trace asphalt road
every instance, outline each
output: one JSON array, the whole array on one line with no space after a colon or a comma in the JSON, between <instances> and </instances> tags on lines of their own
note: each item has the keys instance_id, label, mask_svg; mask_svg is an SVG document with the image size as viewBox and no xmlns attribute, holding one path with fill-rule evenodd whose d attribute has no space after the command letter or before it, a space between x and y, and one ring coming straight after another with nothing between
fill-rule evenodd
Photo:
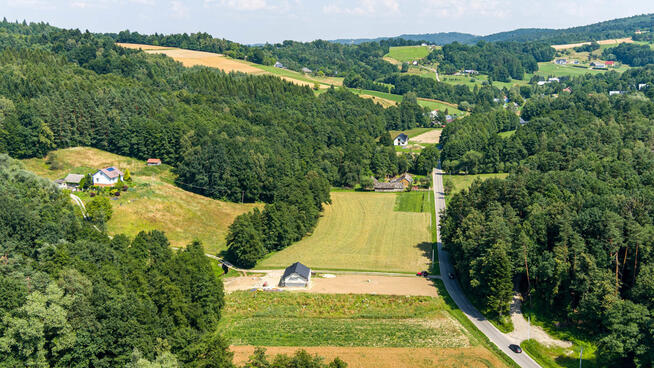
<instances>
[{"instance_id":1,"label":"asphalt road","mask_svg":"<svg viewBox=\"0 0 654 368\"><path fill-rule=\"evenodd\" d=\"M516 354L509 349L509 345L518 343L507 336L500 331L494 326L471 304L463 293L456 279L452 280L447 276L449 272L454 272L453 266L451 265L448 252L444 251L442 247L440 228L437 235L438 255L441 277L449 294L462 312L470 319L472 323L506 354L522 367L541 367L525 353ZM436 212L436 225L439 226L440 222L440 211L445 209L445 202L443 182L443 171L439 169L435 169L433 173L434 192L434 196Z\"/></svg>"}]
</instances>

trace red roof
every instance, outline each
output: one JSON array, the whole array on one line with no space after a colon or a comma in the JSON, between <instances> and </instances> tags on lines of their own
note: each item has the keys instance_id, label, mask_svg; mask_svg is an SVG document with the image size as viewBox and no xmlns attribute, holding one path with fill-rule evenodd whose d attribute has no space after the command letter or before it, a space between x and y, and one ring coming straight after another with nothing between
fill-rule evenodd
<instances>
[{"instance_id":1,"label":"red roof","mask_svg":"<svg viewBox=\"0 0 654 368\"><path fill-rule=\"evenodd\" d=\"M148 164L161 163L161 159L151 158L147 160L147 162Z\"/></svg>"},{"instance_id":2,"label":"red roof","mask_svg":"<svg viewBox=\"0 0 654 368\"><path fill-rule=\"evenodd\" d=\"M607 61L606 60L605 65L614 65L615 61Z\"/></svg>"}]
</instances>

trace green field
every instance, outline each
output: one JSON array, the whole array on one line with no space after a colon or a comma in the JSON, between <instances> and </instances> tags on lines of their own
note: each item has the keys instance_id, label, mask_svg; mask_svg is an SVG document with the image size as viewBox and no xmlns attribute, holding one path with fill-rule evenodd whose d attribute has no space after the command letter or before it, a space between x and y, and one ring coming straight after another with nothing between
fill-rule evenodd
<instances>
[{"instance_id":1,"label":"green field","mask_svg":"<svg viewBox=\"0 0 654 368\"><path fill-rule=\"evenodd\" d=\"M219 330L234 345L304 346L355 346L378 347L434 347L453 348L470 346L472 337L460 324L447 313L443 299L439 297L420 297L342 294L338 295L295 293L234 292L227 295Z\"/></svg>"},{"instance_id":2,"label":"green field","mask_svg":"<svg viewBox=\"0 0 654 368\"><path fill-rule=\"evenodd\" d=\"M266 258L256 266L261 269L286 267L291 263L299 261L314 269L335 269L413 272L417 269L426 269L430 262L432 244L429 213L394 212L397 193L331 192L333 204L326 206L323 217L319 219L317 227L312 235Z\"/></svg>"},{"instance_id":3,"label":"green field","mask_svg":"<svg viewBox=\"0 0 654 368\"><path fill-rule=\"evenodd\" d=\"M621 66L618 68L610 68L606 70L602 70L583 68L570 65L558 65L554 63L550 62L539 62L539 70L533 74L545 77L552 76L560 77L563 76L576 76L588 74L593 74L604 73L611 70L618 72L623 72L627 70L629 66Z\"/></svg>"},{"instance_id":4,"label":"green field","mask_svg":"<svg viewBox=\"0 0 654 368\"><path fill-rule=\"evenodd\" d=\"M492 173L490 174L462 175L446 175L444 180L450 180L454 183L454 188L448 197L449 197L470 187L474 181L478 179L482 181L491 178L498 178L502 179L507 177L509 175L506 173Z\"/></svg>"},{"instance_id":5,"label":"green field","mask_svg":"<svg viewBox=\"0 0 654 368\"><path fill-rule=\"evenodd\" d=\"M516 134L516 130L509 130L511 131L507 131L498 133L499 136L504 139L508 138Z\"/></svg>"},{"instance_id":6,"label":"green field","mask_svg":"<svg viewBox=\"0 0 654 368\"><path fill-rule=\"evenodd\" d=\"M302 73L286 69L277 68L273 66L262 65L260 64L251 63L251 65L255 67L275 75L283 77L286 77L311 83L317 83L327 85L342 86L343 78L333 77L320 77L308 76Z\"/></svg>"},{"instance_id":7,"label":"green field","mask_svg":"<svg viewBox=\"0 0 654 368\"><path fill-rule=\"evenodd\" d=\"M399 193L396 198L396 201L394 210L401 212L425 212L429 213L431 208L431 191L414 191L412 192L407 192Z\"/></svg>"},{"instance_id":8,"label":"green field","mask_svg":"<svg viewBox=\"0 0 654 368\"><path fill-rule=\"evenodd\" d=\"M389 49L389 53L383 57L388 57L401 62L408 62L421 59L429 55L430 51L430 46L401 46L397 47L392 47Z\"/></svg>"},{"instance_id":9,"label":"green field","mask_svg":"<svg viewBox=\"0 0 654 368\"><path fill-rule=\"evenodd\" d=\"M116 199L111 201L114 213L107 225L107 233L112 234L125 234L133 237L141 231L158 230L164 231L173 246L182 247L196 239L200 240L208 252L215 253L225 248L225 237L228 227L236 216L251 210L258 205L248 204L239 204L215 200L183 190L173 184L175 177L169 166L147 167L143 161L102 151L94 148L78 147L54 151L59 167L54 169L42 159L35 158L22 161L26 168L38 175L52 180L65 177L69 173L87 174L105 166L116 166L122 170L129 169L133 180L127 183L129 190ZM88 193L76 193L86 202L90 200Z\"/></svg>"},{"instance_id":10,"label":"green field","mask_svg":"<svg viewBox=\"0 0 654 368\"><path fill-rule=\"evenodd\" d=\"M426 107L432 110L436 109L443 110L448 109L449 113L454 114L464 114L464 112L458 109L455 104L451 104L431 99L418 98L418 104L421 106ZM350 89L350 91L356 94L361 95L365 95L374 96L378 98L387 100L396 103L402 102L403 96L394 94L376 91L357 89Z\"/></svg>"},{"instance_id":11,"label":"green field","mask_svg":"<svg viewBox=\"0 0 654 368\"><path fill-rule=\"evenodd\" d=\"M392 139L401 133L407 134L406 135L410 138L412 138L434 129L435 128L412 128L412 129L400 131L401 130L394 130L388 131Z\"/></svg>"}]
</instances>

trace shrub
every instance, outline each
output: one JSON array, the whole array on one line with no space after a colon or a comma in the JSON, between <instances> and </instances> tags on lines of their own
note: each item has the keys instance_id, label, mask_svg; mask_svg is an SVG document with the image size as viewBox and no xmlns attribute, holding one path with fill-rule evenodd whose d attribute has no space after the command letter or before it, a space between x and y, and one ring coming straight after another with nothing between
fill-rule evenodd
<instances>
[{"instance_id":1,"label":"shrub","mask_svg":"<svg viewBox=\"0 0 654 368\"><path fill-rule=\"evenodd\" d=\"M107 197L99 196L89 202L87 206L87 213L91 221L99 225L104 225L111 217L113 213L112 205Z\"/></svg>"}]
</instances>

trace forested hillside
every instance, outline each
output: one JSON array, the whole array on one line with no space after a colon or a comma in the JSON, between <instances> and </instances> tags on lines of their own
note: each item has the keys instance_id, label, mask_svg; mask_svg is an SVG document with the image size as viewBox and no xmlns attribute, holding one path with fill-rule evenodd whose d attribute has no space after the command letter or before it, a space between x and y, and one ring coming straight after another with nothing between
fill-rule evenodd
<instances>
[{"instance_id":1,"label":"forested hillside","mask_svg":"<svg viewBox=\"0 0 654 368\"><path fill-rule=\"evenodd\" d=\"M490 168L501 171L511 168L513 172L506 181L492 180L474 184L471 189L453 197L450 201L442 227L444 243L451 254L462 283L490 315L507 315L514 287L531 296L534 308L567 326L579 329L593 338L599 346L599 361L606 366L651 366L654 361L653 311L654 237L654 102L638 94L608 97L604 95L576 93L571 96L538 99L528 103L524 110L529 116L529 122L508 139L497 138L495 132L513 127L486 119L470 119L447 128L443 137L445 166L450 170L472 171Z\"/></svg>"},{"instance_id":2,"label":"forested hillside","mask_svg":"<svg viewBox=\"0 0 654 368\"><path fill-rule=\"evenodd\" d=\"M177 252L172 251L165 236L157 231L140 233L133 241L119 234L112 239L98 232L75 214L67 194L59 190L51 183L21 169L20 163L0 154L0 251L3 255L0 260L0 367L104 367L131 366L141 359L140 365L155 360L169 367L181 366L231 367L231 355L227 350L227 343L215 334L223 302L223 284L216 278L200 244L195 243Z\"/></svg>"}]
</instances>

